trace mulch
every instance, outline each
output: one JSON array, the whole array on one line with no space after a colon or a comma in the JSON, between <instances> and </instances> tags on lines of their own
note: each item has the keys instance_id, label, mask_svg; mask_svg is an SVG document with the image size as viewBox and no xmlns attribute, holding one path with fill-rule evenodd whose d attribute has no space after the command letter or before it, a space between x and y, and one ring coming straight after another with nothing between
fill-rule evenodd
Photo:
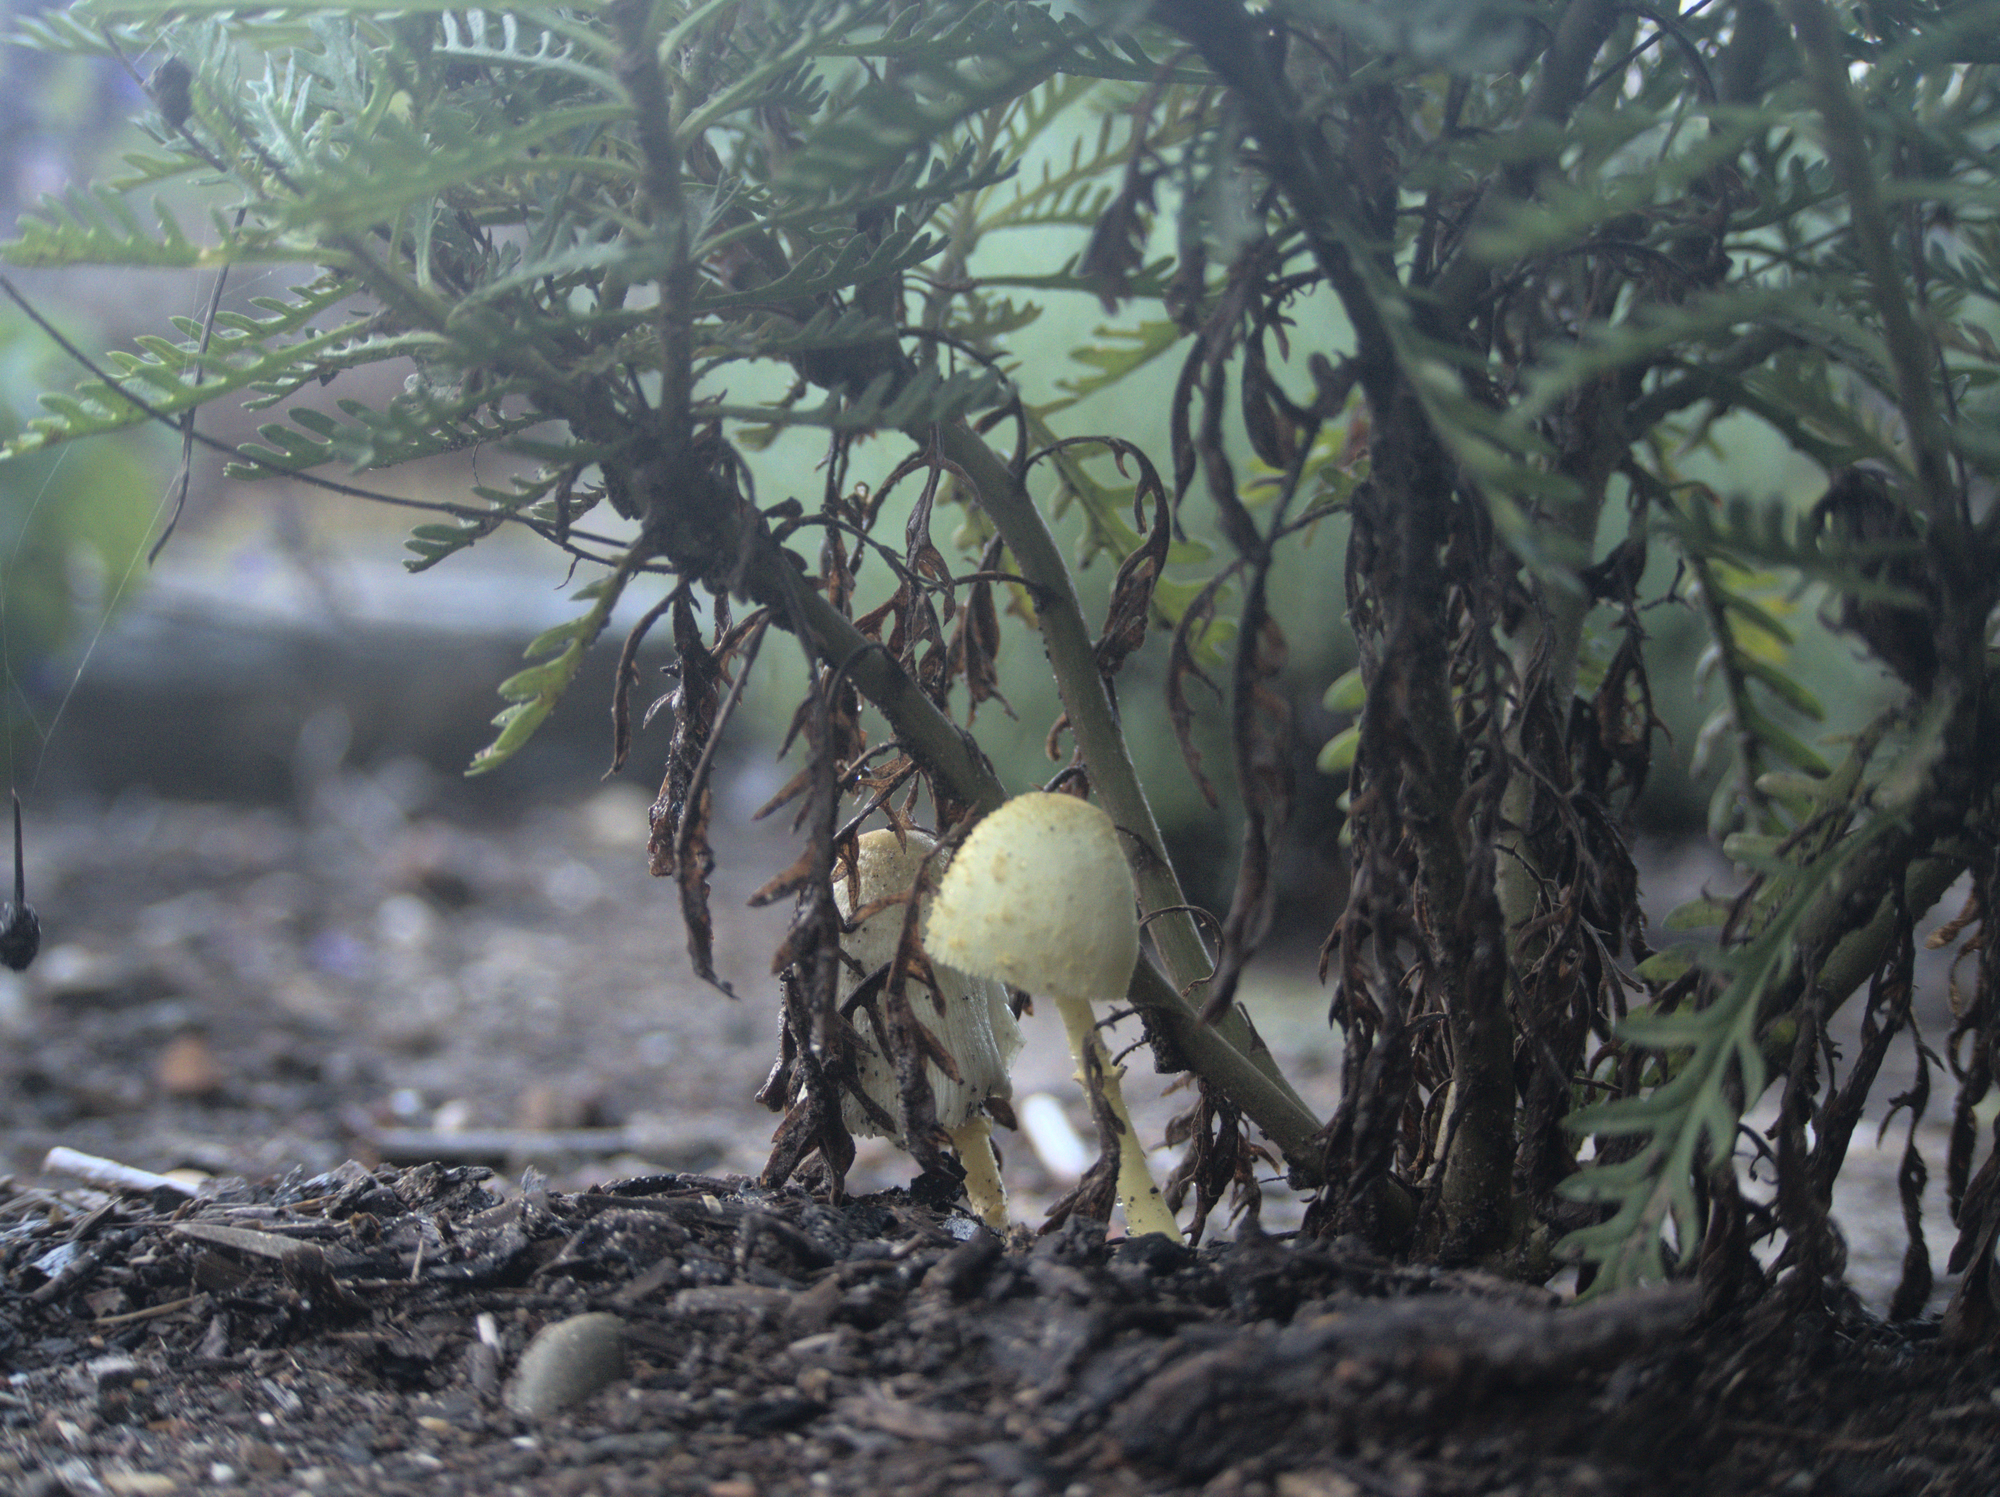
<instances>
[{"instance_id":1,"label":"mulch","mask_svg":"<svg viewBox=\"0 0 2000 1497\"><path fill-rule=\"evenodd\" d=\"M796 1187L769 1192L743 1179L667 1173L563 1193L532 1172L516 1186L476 1166L354 1164L259 1185L232 1178L145 1192L14 1185L0 1205L0 1477L20 1492L460 1493L939 1494L1241 1493L1297 1497L1643 1493L1964 1494L2000 1491L2000 1368L1991 1352L1947 1353L1929 1325L1883 1326L1835 1291L1805 1303L1777 1292L1704 1322L1690 1291L1675 1286L1565 1306L1554 1294L1485 1276L1388 1264L1351 1241L1292 1241L1255 1230L1189 1250L1158 1238L1106 1241L1103 1224L1074 1219L1055 1233L997 1238L958 1209L896 1191L831 1203ZM526 1416L514 1379L535 1333L589 1311L615 1316L624 1342L620 1375L557 1412Z\"/></svg>"}]
</instances>

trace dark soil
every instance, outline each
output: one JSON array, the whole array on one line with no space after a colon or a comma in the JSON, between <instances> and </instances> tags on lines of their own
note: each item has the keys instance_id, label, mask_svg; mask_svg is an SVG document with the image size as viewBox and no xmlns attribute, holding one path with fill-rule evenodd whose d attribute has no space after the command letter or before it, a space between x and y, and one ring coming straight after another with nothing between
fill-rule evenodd
<instances>
[{"instance_id":1,"label":"dark soil","mask_svg":"<svg viewBox=\"0 0 2000 1497\"><path fill-rule=\"evenodd\" d=\"M1837 1292L1801 1302L1774 1294L1707 1321L1671 1291L1569 1308L1539 1289L1382 1263L1351 1243L1297 1243L1247 1224L1191 1253L1156 1240L1107 1244L1101 1223L1002 1243L948 1204L881 1190L842 1203L749 1185L773 1121L749 1103L773 1043L764 969L776 928L746 924L734 886L717 892L718 944L741 1003L688 984L671 902L637 870L634 791L479 826L429 816L420 772L367 775L330 772L303 793L304 815L152 801L41 808L31 828L30 884L50 935L27 983L0 987L0 1143L13 1176L0 1195L0 1480L23 1492L926 1494L1208 1491L1323 1497L1386 1493L1989 1493L2000 1488L2000 1365L1990 1353L1946 1353L1931 1326L1883 1327ZM584 1312L609 1312L622 1326L623 1372L563 1411L527 1415L513 1380L535 1333ZM113 1193L40 1168L55 1144L158 1172L194 1166L178 1187ZM783 849L745 837L727 849L743 888L784 864ZM853 1188L908 1179L908 1164L879 1152ZM1048 1193L1016 1156L1025 1215Z\"/></svg>"},{"instance_id":2,"label":"dark soil","mask_svg":"<svg viewBox=\"0 0 2000 1497\"><path fill-rule=\"evenodd\" d=\"M1397 1268L1344 1243L1285 1243L1256 1235L1194 1253L1152 1238L1109 1245L1095 1222L1007 1245L965 1217L890 1192L833 1206L802 1193L679 1174L638 1179L588 1193L492 1193L480 1167L333 1172L184 1202L129 1196L78 1215L40 1191L15 1197L5 1238L7 1388L1 1439L21 1490L145 1492L232 1487L251 1492L1042 1493L1167 1491L1318 1493L1989 1493L2000 1478L1991 1356L1964 1357L1829 1311L1748 1314L1690 1331L1688 1297L1661 1290L1574 1308L1498 1280ZM585 1311L610 1312L623 1326L624 1374L568 1410L529 1419L511 1411L507 1374L536 1330Z\"/></svg>"}]
</instances>

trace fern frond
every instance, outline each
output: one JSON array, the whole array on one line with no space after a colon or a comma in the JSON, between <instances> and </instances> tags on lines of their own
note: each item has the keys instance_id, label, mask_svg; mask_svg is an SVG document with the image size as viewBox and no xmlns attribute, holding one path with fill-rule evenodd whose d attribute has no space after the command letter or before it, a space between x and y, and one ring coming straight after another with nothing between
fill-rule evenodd
<instances>
[{"instance_id":1,"label":"fern frond","mask_svg":"<svg viewBox=\"0 0 2000 1497\"><path fill-rule=\"evenodd\" d=\"M349 419L345 424L320 411L306 407L289 412L294 427L272 422L259 429L265 445L246 441L241 449L252 462L226 466L229 477L258 478L275 471L300 472L338 459L357 471L387 467L499 441L548 423L548 416L535 411L513 416L480 416L479 412L509 392L488 386L473 396L442 400L426 395L405 395L379 409L353 399L341 399L338 407Z\"/></svg>"},{"instance_id":2,"label":"fern frond","mask_svg":"<svg viewBox=\"0 0 2000 1497\"><path fill-rule=\"evenodd\" d=\"M1020 184L1006 202L981 212L981 231L1052 224L1093 224L1114 189L1110 184L1129 158L1133 143L1130 127L1117 115L1106 113L1094 133L1078 132L1072 141L1066 163L1044 161L1037 176L1017 179ZM1008 136L1005 153L1010 160L1020 161L1064 111L1096 87L1095 80L1066 77L1053 80L1030 96L1030 102L1043 101L1041 108L1020 111Z\"/></svg>"},{"instance_id":3,"label":"fern frond","mask_svg":"<svg viewBox=\"0 0 2000 1497\"><path fill-rule=\"evenodd\" d=\"M523 658L538 662L502 682L497 689L510 704L492 720L500 730L494 741L477 753L466 770L468 775L487 773L503 765L528 742L575 679L585 653L605 628L630 576L631 570L623 565L609 576L578 591L577 600L592 599L592 607L580 618L545 631L526 647Z\"/></svg>"},{"instance_id":4,"label":"fern frond","mask_svg":"<svg viewBox=\"0 0 2000 1497\"><path fill-rule=\"evenodd\" d=\"M121 154L120 158L130 169L129 173L107 178L103 186L115 193L128 194L140 188L185 177L201 168L201 164L186 155L165 156L144 152L134 151Z\"/></svg>"},{"instance_id":5,"label":"fern frond","mask_svg":"<svg viewBox=\"0 0 2000 1497\"><path fill-rule=\"evenodd\" d=\"M781 105L804 84L799 75L809 61L834 54L838 38L854 26L865 25L887 8L878 0L862 0L854 5L816 8L783 35L765 38L776 43L756 56L751 65L681 122L677 129L691 139L733 115L766 104ZM674 43L671 37L662 45L662 53L670 53ZM687 31L697 17L690 16L679 30ZM704 5L698 12L714 11L717 7Z\"/></svg>"},{"instance_id":6,"label":"fern frond","mask_svg":"<svg viewBox=\"0 0 2000 1497\"><path fill-rule=\"evenodd\" d=\"M1079 56L1069 31L1035 8L1002 5L982 0L955 16L944 6L936 22L898 40L911 73L894 86L873 81L809 136L803 148L786 164L781 181L789 190L810 195L830 195L869 179L888 166L926 155L931 145L974 114L1022 95L1047 79L1064 60ZM868 43L828 47L829 56Z\"/></svg>"},{"instance_id":7,"label":"fern frond","mask_svg":"<svg viewBox=\"0 0 2000 1497\"><path fill-rule=\"evenodd\" d=\"M1095 296L1102 290L1100 281L1082 276L1076 272L1077 258L1072 256L1060 270L1045 273L983 274L976 280L979 287L1017 289L1051 292L1078 292ZM1159 300L1166 294L1169 274L1175 263L1171 257L1162 257L1135 271L1121 291L1129 298Z\"/></svg>"},{"instance_id":8,"label":"fern frond","mask_svg":"<svg viewBox=\"0 0 2000 1497\"><path fill-rule=\"evenodd\" d=\"M802 325L781 317L769 317L723 327L716 336L717 342L733 351L732 356L784 358L811 351L852 347L897 337L897 329L887 321L857 309L826 306Z\"/></svg>"},{"instance_id":9,"label":"fern frond","mask_svg":"<svg viewBox=\"0 0 2000 1497\"><path fill-rule=\"evenodd\" d=\"M494 268L460 299L461 306L497 302L545 282L565 284L592 273L611 271L631 282L645 280L663 270L668 258L658 246L618 240L607 242L578 242L542 255L526 255L507 245Z\"/></svg>"},{"instance_id":10,"label":"fern frond","mask_svg":"<svg viewBox=\"0 0 2000 1497\"><path fill-rule=\"evenodd\" d=\"M743 292L716 291L696 297L695 310L703 316L735 308L799 302L877 282L918 265L936 253L941 242L932 234L910 224L884 236L879 245L860 235L847 236L836 249L818 248L801 257L785 276Z\"/></svg>"},{"instance_id":11,"label":"fern frond","mask_svg":"<svg viewBox=\"0 0 2000 1497\"><path fill-rule=\"evenodd\" d=\"M911 217L924 216L962 194L978 191L1006 179L1014 167L998 158L981 161L970 146L961 149L948 161L927 162L921 154L913 156L894 171L867 181L851 181L836 200L811 202L787 208L775 207L759 216L768 227L788 227L799 224L823 224L832 208L850 215L894 208ZM719 236L712 244L725 243L742 234L741 230Z\"/></svg>"},{"instance_id":12,"label":"fern frond","mask_svg":"<svg viewBox=\"0 0 2000 1497\"><path fill-rule=\"evenodd\" d=\"M500 528L506 520L525 512L541 523L556 525L565 517L557 514L551 496L574 475L571 470L545 467L532 478L513 475L506 490L476 485L473 492L490 506L485 514L451 523L429 522L415 526L404 546L413 555L402 563L411 574L426 571ZM592 506L581 502L566 517L572 519Z\"/></svg>"},{"instance_id":13,"label":"fern frond","mask_svg":"<svg viewBox=\"0 0 2000 1497\"><path fill-rule=\"evenodd\" d=\"M1812 519L1779 498L1759 502L1738 494L1718 503L1697 499L1674 506L1664 523L1688 554L1726 561L1740 566L1781 568L1859 600L1920 608L1923 600L1880 576L1884 563L1907 559L1919 552L1919 541L1842 542L1816 528Z\"/></svg>"},{"instance_id":14,"label":"fern frond","mask_svg":"<svg viewBox=\"0 0 2000 1497\"><path fill-rule=\"evenodd\" d=\"M359 232L396 219L408 208L429 198L469 187L497 173L551 170L534 159L545 144L564 136L585 137L597 127L627 118L630 108L622 103L595 103L557 109L509 129L487 132L466 127L447 136L431 134L391 120L369 141L359 142L341 160L325 164L313 177L304 196L281 209L281 222L301 226L318 225L337 232Z\"/></svg>"},{"instance_id":15,"label":"fern frond","mask_svg":"<svg viewBox=\"0 0 2000 1497\"><path fill-rule=\"evenodd\" d=\"M227 248L207 249L190 240L162 199L153 203L158 229L148 231L120 191L106 184L70 189L60 197L45 194L36 212L19 219L19 237L0 246L0 255L10 264L37 268L89 264L166 269L211 268L249 257L247 242ZM287 258L298 258L297 247Z\"/></svg>"},{"instance_id":16,"label":"fern frond","mask_svg":"<svg viewBox=\"0 0 2000 1497\"><path fill-rule=\"evenodd\" d=\"M1648 1094L1589 1106L1572 1115L1567 1124L1577 1134L1610 1138L1644 1135L1648 1143L1635 1157L1615 1164L1590 1164L1562 1182L1560 1191L1570 1199L1616 1206L1610 1219L1567 1235L1558 1249L1600 1266L1593 1293L1667 1277L1665 1232L1672 1227L1679 1261L1689 1261L1702 1232L1696 1191L1706 1169L1729 1167L1740 1110L1732 1095L1753 1102L1764 1090L1766 1072L1756 1033L1760 1004L1796 960L1794 942L1801 925L1843 867L1893 825L1893 818L1878 814L1797 873L1788 897L1767 926L1748 945L1718 954L1711 961L1729 980L1706 1010L1632 1016L1618 1027L1620 1038L1668 1056L1672 1075Z\"/></svg>"},{"instance_id":17,"label":"fern frond","mask_svg":"<svg viewBox=\"0 0 2000 1497\"><path fill-rule=\"evenodd\" d=\"M1062 72L1093 79L1151 83L1165 76L1175 82L1212 83L1214 78L1205 69L1181 59L1168 71L1129 32L1106 38L1074 14L1058 18L1039 10L1001 0L978 0L957 13L940 6L926 25L877 37L843 42L826 49L826 55L888 59L922 57L946 46L956 49L960 55L979 57L982 46L1001 50L1020 45L1024 33L1033 33L1033 41L1048 47Z\"/></svg>"},{"instance_id":18,"label":"fern frond","mask_svg":"<svg viewBox=\"0 0 2000 1497\"><path fill-rule=\"evenodd\" d=\"M1682 200L1691 185L1738 158L1750 136L1769 127L1758 112L1717 109L1707 112L1709 129L1686 148L1616 170L1577 171L1578 185L1552 181L1531 208L1520 204L1475 236L1471 252L1494 264L1511 264L1585 244L1605 226L1661 203ZM1576 130L1575 148L1601 156L1619 155L1638 137L1656 128L1656 120L1641 110ZM1453 150L1453 170L1492 171L1508 166L1507 156L1532 143L1499 136L1485 146Z\"/></svg>"},{"instance_id":19,"label":"fern frond","mask_svg":"<svg viewBox=\"0 0 2000 1497\"><path fill-rule=\"evenodd\" d=\"M78 13L82 6L14 16L14 29L5 37L8 43L39 51L81 55L109 59L143 52L145 37L131 25L106 26L89 22Z\"/></svg>"},{"instance_id":20,"label":"fern frond","mask_svg":"<svg viewBox=\"0 0 2000 1497\"><path fill-rule=\"evenodd\" d=\"M1046 414L1112 386L1162 355L1185 335L1180 326L1169 319L1152 319L1132 329L1099 325L1093 336L1102 341L1086 344L1072 350L1069 358L1090 368L1090 374L1059 379L1056 383L1068 398L1044 409Z\"/></svg>"},{"instance_id":21,"label":"fern frond","mask_svg":"<svg viewBox=\"0 0 2000 1497\"><path fill-rule=\"evenodd\" d=\"M439 17L441 34L433 43L434 54L468 64L515 70L556 73L584 84L607 97L616 97L622 90L609 70L580 60L579 53L588 50L604 56L610 51L606 37L596 31L564 21L559 11L516 7L503 10L444 10Z\"/></svg>"},{"instance_id":22,"label":"fern frond","mask_svg":"<svg viewBox=\"0 0 2000 1497\"><path fill-rule=\"evenodd\" d=\"M975 292L955 299L949 316L942 330L983 349L996 341L1033 323L1042 315L1043 309L1039 304L1031 302L1016 303L1012 298L991 298Z\"/></svg>"},{"instance_id":23,"label":"fern frond","mask_svg":"<svg viewBox=\"0 0 2000 1497\"><path fill-rule=\"evenodd\" d=\"M85 23L150 27L192 19L223 19L233 21L244 8L231 0L81 0L71 8ZM312 10L319 15L374 18L389 14L427 14L463 9L462 0L396 0L392 7L379 0L313 0ZM604 10L603 0L584 0L570 8L586 15Z\"/></svg>"},{"instance_id":24,"label":"fern frond","mask_svg":"<svg viewBox=\"0 0 2000 1497\"><path fill-rule=\"evenodd\" d=\"M294 303L261 297L252 304L272 314L263 320L236 313L218 320L218 331L207 353L198 353L196 345L143 336L138 342L143 355L118 354L108 359L120 382L157 414L170 416L265 383L299 378L300 367L365 335L366 321L349 321L321 334L310 329L311 320L350 297L355 287L343 279L330 277L313 286L294 289ZM66 441L122 430L152 419L152 414L101 380L80 383L73 395L44 395L43 404L53 414L35 420L0 448L0 461L39 451ZM289 343L273 343L300 331L305 335ZM189 376L198 367L203 381L196 385Z\"/></svg>"}]
</instances>

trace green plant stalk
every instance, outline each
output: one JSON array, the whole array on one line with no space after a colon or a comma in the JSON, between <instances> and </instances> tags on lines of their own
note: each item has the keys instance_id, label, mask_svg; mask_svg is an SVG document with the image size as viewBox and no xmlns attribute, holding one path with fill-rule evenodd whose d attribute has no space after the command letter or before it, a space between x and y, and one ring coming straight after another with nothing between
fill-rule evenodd
<instances>
[{"instance_id":1,"label":"green plant stalk","mask_svg":"<svg viewBox=\"0 0 2000 1497\"><path fill-rule=\"evenodd\" d=\"M1223 1023L1203 1024L1197 1012L1156 967L1142 959L1137 965L1127 999L1150 1018L1162 1024L1177 1049L1195 1071L1215 1085L1280 1148L1293 1182L1304 1187L1318 1186L1325 1179L1321 1146L1322 1122L1275 1069L1275 1062L1254 1029L1245 1024L1256 1053L1270 1061L1270 1068L1257 1064L1225 1036Z\"/></svg>"},{"instance_id":2,"label":"green plant stalk","mask_svg":"<svg viewBox=\"0 0 2000 1497\"><path fill-rule=\"evenodd\" d=\"M1151 962L1138 961L1127 998L1147 1016L1160 1023L1193 1069L1218 1087L1278 1146L1294 1179L1313 1186L1324 1177L1318 1139L1322 1123L1277 1071L1275 1060L1245 1018L1241 1031L1255 1048L1249 1055L1233 1041L1229 1022L1202 1025L1195 1008ZM820 592L804 585L796 571L775 554L758 571L784 580L824 659L847 670L849 678L888 718L904 746L922 766L943 778L962 799L984 811L995 809L1007 796L991 767L970 751L965 736L881 649L865 638ZM988 451L988 462L1006 473ZM985 445L966 433L982 452Z\"/></svg>"},{"instance_id":3,"label":"green plant stalk","mask_svg":"<svg viewBox=\"0 0 2000 1497\"><path fill-rule=\"evenodd\" d=\"M1903 292L1909 271L1897 262L1868 144L1866 123L1851 91L1831 12L1822 0L1781 0L1799 42L1814 100L1825 126L1823 144L1847 201L1855 248L1863 263L1894 371L1896 401L1907 428L1918 481L1930 523L1948 555L1966 556L1961 518L1947 460L1948 442L1933 395L1932 376L1936 361L1930 338L1922 331Z\"/></svg>"},{"instance_id":4,"label":"green plant stalk","mask_svg":"<svg viewBox=\"0 0 2000 1497\"><path fill-rule=\"evenodd\" d=\"M1117 825L1142 845L1133 869L1146 913L1165 911L1148 926L1169 976L1178 993L1191 993L1211 975L1212 963L1191 915L1174 907L1187 904L1097 667L1096 656L1068 566L1032 497L982 439L961 423L940 428L938 439L944 455L967 473L1021 573L1034 587L1037 619L1063 705L1090 772L1092 786ZM1214 1025L1218 1032L1303 1108L1239 1004Z\"/></svg>"},{"instance_id":5,"label":"green plant stalk","mask_svg":"<svg viewBox=\"0 0 2000 1497\"><path fill-rule=\"evenodd\" d=\"M816 589L809 586L774 548L757 570L786 589L799 615L804 618L822 658L845 675L890 721L901 744L921 768L945 781L956 795L983 814L997 808L1006 798L1006 791L989 766L971 750L966 736L939 710L884 649L868 639Z\"/></svg>"},{"instance_id":6,"label":"green plant stalk","mask_svg":"<svg viewBox=\"0 0 2000 1497\"><path fill-rule=\"evenodd\" d=\"M1828 1018L1878 970L1896 930L1896 902L1885 899L1867 924L1853 930L1839 940L1815 973L1814 986L1826 999ZM1905 874L1903 906L1915 920L1931 909L1969 865L1969 850L1949 849L1937 856L1914 859ZM1782 1076L1791 1056L1797 1033L1797 1005L1796 1000L1763 1023L1758 1038L1760 1052L1770 1075Z\"/></svg>"}]
</instances>

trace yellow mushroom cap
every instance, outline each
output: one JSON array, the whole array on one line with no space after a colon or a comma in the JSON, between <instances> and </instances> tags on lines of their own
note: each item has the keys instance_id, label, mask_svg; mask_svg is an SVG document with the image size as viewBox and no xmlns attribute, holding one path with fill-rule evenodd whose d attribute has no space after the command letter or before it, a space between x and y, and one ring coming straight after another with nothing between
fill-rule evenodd
<instances>
[{"instance_id":1,"label":"yellow mushroom cap","mask_svg":"<svg viewBox=\"0 0 2000 1497\"><path fill-rule=\"evenodd\" d=\"M1024 1040L1001 985L954 971L935 969L944 1007L941 1015L914 983L909 992L916 1015L955 1059L961 1079L954 1083L934 1063L927 1066L936 1116L946 1129L957 1128L978 1112L988 1096L1011 1097L1010 1067ZM908 890L935 842L923 833L882 830L865 833L858 840L853 902L848 879L835 875L835 902L842 916ZM861 969L861 976L843 969L838 990L842 1000L869 974L895 957L905 911L899 904L876 912L845 938L843 948ZM857 1059L860 1084L892 1116L898 1112L898 1090L893 1064L877 1045L871 1024L857 1015L857 1029L862 1041ZM843 1119L851 1133L871 1135L882 1131L852 1097L842 1097Z\"/></svg>"},{"instance_id":2,"label":"yellow mushroom cap","mask_svg":"<svg viewBox=\"0 0 2000 1497\"><path fill-rule=\"evenodd\" d=\"M1085 998L1112 998L1125 994L1138 955L1137 892L1114 824L1100 808L1071 796L1037 792L1014 797L981 821L957 851L928 912L924 943L934 962L1031 991Z\"/></svg>"}]
</instances>

